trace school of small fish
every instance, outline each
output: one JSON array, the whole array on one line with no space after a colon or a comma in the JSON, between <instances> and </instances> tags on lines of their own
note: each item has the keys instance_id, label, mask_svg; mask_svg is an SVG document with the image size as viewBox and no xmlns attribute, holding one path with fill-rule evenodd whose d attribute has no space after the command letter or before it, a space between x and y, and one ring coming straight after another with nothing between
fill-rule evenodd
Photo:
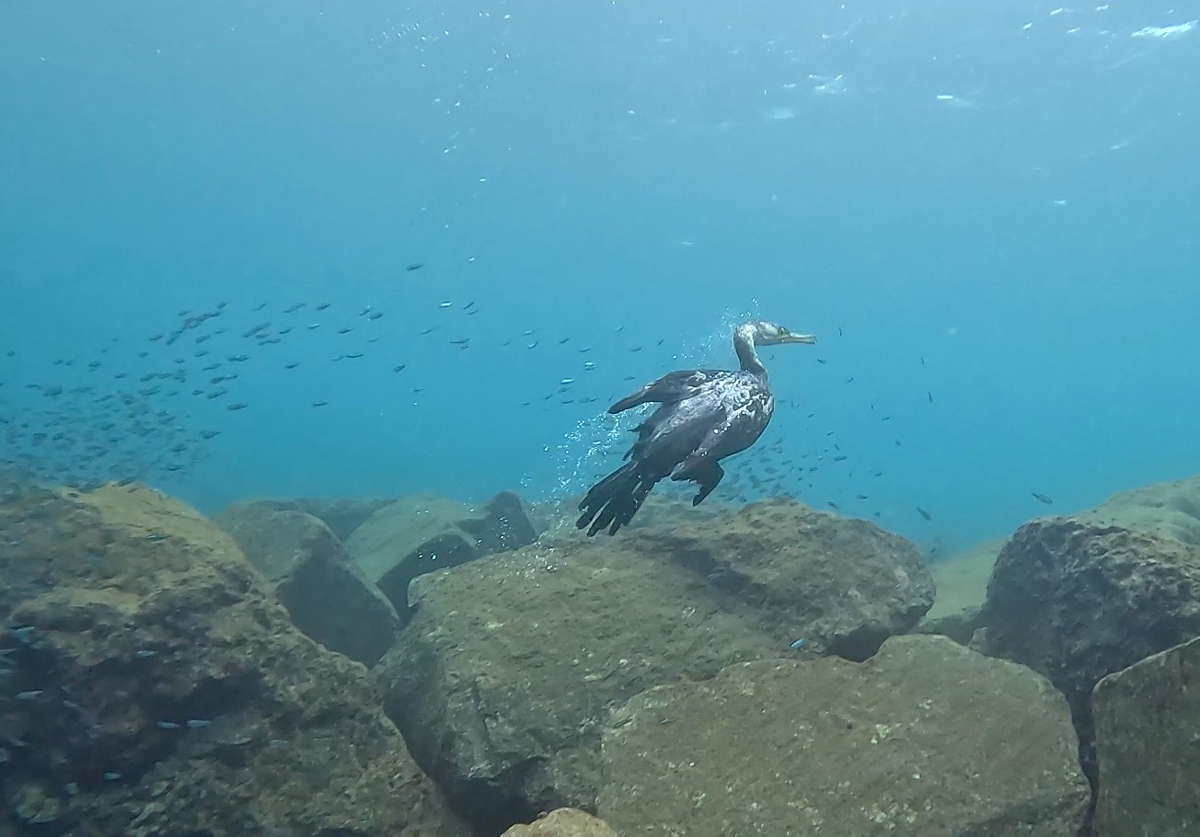
<instances>
[{"instance_id":1,"label":"school of small fish","mask_svg":"<svg viewBox=\"0 0 1200 837\"><path fill-rule=\"evenodd\" d=\"M29 368L14 347L0 352L0 431L6 445L0 455L0 469L12 475L86 488L109 481L166 483L184 478L228 426L218 416L253 411L252 390L241 386L242 370L262 363L290 375L303 375L305 365L313 365L310 335L329 331L342 348L321 362L352 363L376 355L377 325L387 313L371 304L348 311L320 299L273 306L263 302L236 312L226 301L201 310L181 310L171 327L144 335L132 348L127 337L114 337L92 354L53 359L63 373L58 379L18 382L18 371ZM850 451L844 451L835 431L827 431L817 446L809 436L805 453L784 451L784 437L744 454L721 487L726 500L744 503L770 496L821 493L812 480L821 468L842 468L850 479L856 474ZM617 395L579 395L576 389L596 367L591 346L572 342L572 335L545 335L528 327L499 342L499 347L528 352L541 345L574 355L579 372L559 377L542 398L543 406L612 402ZM446 333L462 326L481 309L473 302L441 301L436 309L459 313L459 320L436 322L416 333L464 352L482 344L467 334ZM853 515L881 517L880 510L871 508L871 493L865 487L844 499ZM412 359L391 357L376 366L382 374L398 375L410 367ZM334 400L315 391L306 402L314 410L335 409ZM881 467L861 467L858 479L884 477ZM915 505L915 513L927 523L935 519L930 509ZM778 409L802 409L795 400L779 398ZM1054 501L1042 492L1030 492L1036 501L1050 506ZM635 355L647 346L633 341L623 348ZM629 382L651 378L648 370L622 379ZM405 272L421 271L425 264L412 261ZM844 508L832 499L824 504L840 513ZM891 421L891 415L873 415L881 424ZM933 391L924 392L927 405L934 405ZM5 398L16 389L24 389L21 398ZM520 407L536 406L536 401L522 400Z\"/></svg>"}]
</instances>

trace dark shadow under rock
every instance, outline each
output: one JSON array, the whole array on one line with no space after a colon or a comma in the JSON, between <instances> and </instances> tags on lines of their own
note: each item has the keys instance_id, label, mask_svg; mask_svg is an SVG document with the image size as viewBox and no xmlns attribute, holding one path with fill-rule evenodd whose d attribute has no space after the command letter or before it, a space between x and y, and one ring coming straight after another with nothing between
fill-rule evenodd
<instances>
[{"instance_id":1,"label":"dark shadow under rock","mask_svg":"<svg viewBox=\"0 0 1200 837\"><path fill-rule=\"evenodd\" d=\"M500 492L478 509L436 495L420 494L402 498L380 509L356 530L346 547L367 578L376 584L404 619L409 613L408 587L413 579L426 573L459 565L489 554L520 548L536 540L538 533L529 518L519 497L511 492Z\"/></svg>"},{"instance_id":2,"label":"dark shadow under rock","mask_svg":"<svg viewBox=\"0 0 1200 837\"><path fill-rule=\"evenodd\" d=\"M385 596L365 576L324 522L311 515L297 511L277 509L267 503L251 502L232 505L212 519L235 539L236 543L255 567L266 577L298 628L323 645L369 666L375 664L394 642L401 623L399 617Z\"/></svg>"},{"instance_id":3,"label":"dark shadow under rock","mask_svg":"<svg viewBox=\"0 0 1200 837\"><path fill-rule=\"evenodd\" d=\"M399 733L381 712L378 690L362 665L326 650L299 632L229 537L189 508L150 490L108 487L81 495L29 491L0 503L0 590L4 591L0 648L9 664L0 695L0 785L9 809L4 834L76 837L185 834L318 837L464 837L467 829L446 809L438 791L411 760Z\"/></svg>"}]
</instances>

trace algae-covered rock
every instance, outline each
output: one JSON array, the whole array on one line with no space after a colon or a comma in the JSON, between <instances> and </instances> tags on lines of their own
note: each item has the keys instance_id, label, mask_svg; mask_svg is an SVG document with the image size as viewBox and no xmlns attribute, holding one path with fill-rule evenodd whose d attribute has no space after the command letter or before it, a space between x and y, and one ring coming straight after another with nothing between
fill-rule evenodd
<instances>
[{"instance_id":1,"label":"algae-covered rock","mask_svg":"<svg viewBox=\"0 0 1200 837\"><path fill-rule=\"evenodd\" d=\"M1200 547L1200 475L1182 480L1154 484L1119 493L1092 509L1074 516L1081 521L1100 526L1114 526L1179 541L1194 547Z\"/></svg>"},{"instance_id":2,"label":"algae-covered rock","mask_svg":"<svg viewBox=\"0 0 1200 837\"><path fill-rule=\"evenodd\" d=\"M1094 823L1094 837L1122 837L1139 833L1161 837L1189 837L1200 833L1200 748L1196 745L1200 723L1200 638L1151 656L1098 682L1092 697L1098 777L1098 795Z\"/></svg>"},{"instance_id":3,"label":"algae-covered rock","mask_svg":"<svg viewBox=\"0 0 1200 837\"><path fill-rule=\"evenodd\" d=\"M325 522L305 512L274 508L272 503L248 502L231 505L212 520L233 537L244 554L271 584L274 592L287 609L297 627L324 646L371 666L392 646L401 623L392 605L351 559Z\"/></svg>"},{"instance_id":4,"label":"algae-covered rock","mask_svg":"<svg viewBox=\"0 0 1200 837\"><path fill-rule=\"evenodd\" d=\"M618 837L617 833L601 820L583 811L565 808L556 810L530 824L517 825L505 831L502 837Z\"/></svg>"},{"instance_id":5,"label":"algae-covered rock","mask_svg":"<svg viewBox=\"0 0 1200 837\"><path fill-rule=\"evenodd\" d=\"M765 503L714 519L685 533L653 528L604 539L573 538L529 547L419 578L412 585L416 616L376 670L387 691L386 710L402 729L416 758L484 829L564 806L594 809L601 782L599 731L610 708L655 685L710 678L728 664L785 655L810 655L843 647L860 654L891 632L911 628L932 599L932 585L916 548L861 521L841 520L793 503Z\"/></svg>"},{"instance_id":6,"label":"algae-covered rock","mask_svg":"<svg viewBox=\"0 0 1200 837\"><path fill-rule=\"evenodd\" d=\"M627 534L628 549L648 555L669 559L705 577L727 606L757 618L762 631L784 646L800 639L810 651L861 660L873 654L887 637L912 630L934 602L935 590L931 575L922 555L911 543L864 520L815 511L793 500L777 499L756 503L698 526L645 528Z\"/></svg>"},{"instance_id":7,"label":"algae-covered rock","mask_svg":"<svg viewBox=\"0 0 1200 837\"><path fill-rule=\"evenodd\" d=\"M1076 759L1076 740L1065 701L1048 681L1021 666L984 657L940 636L890 638L873 658L860 665L835 658L800 661L770 660L731 666L710 681L663 686L638 695L614 713L604 732L604 786L597 812L618 831L708 837L757 834L920 835L924 837L1027 835L1041 837L1074 837L1082 826L1090 793Z\"/></svg>"},{"instance_id":8,"label":"algae-covered rock","mask_svg":"<svg viewBox=\"0 0 1200 837\"><path fill-rule=\"evenodd\" d=\"M390 835L460 837L466 832L445 807L438 792L410 759L401 736L380 710L378 691L363 666L324 649L297 631L230 537L187 507L150 490L110 486L85 494L30 491L7 495L0 507L0 645L11 670L0 684L0 744L5 756L0 782L17 818L4 834L41 834L34 821L53 816L53 833L73 837L104 835Z\"/></svg>"},{"instance_id":9,"label":"algae-covered rock","mask_svg":"<svg viewBox=\"0 0 1200 837\"><path fill-rule=\"evenodd\" d=\"M411 580L422 574L462 564L488 554L519 548L535 541L538 535L519 497L511 492L500 492L479 510L433 494L417 494L397 500L380 509L356 529L345 547L367 576L387 597L401 616L406 618L409 612L408 589Z\"/></svg>"},{"instance_id":10,"label":"algae-covered rock","mask_svg":"<svg viewBox=\"0 0 1200 837\"><path fill-rule=\"evenodd\" d=\"M1020 527L998 556L981 619L984 626L981 648L987 653L1020 662L1050 678L1068 697L1082 744L1081 753L1085 769L1094 777L1091 693L1103 676L1127 667L1151 655L1200 635L1200 548L1154 534L1067 518L1043 518Z\"/></svg>"}]
</instances>

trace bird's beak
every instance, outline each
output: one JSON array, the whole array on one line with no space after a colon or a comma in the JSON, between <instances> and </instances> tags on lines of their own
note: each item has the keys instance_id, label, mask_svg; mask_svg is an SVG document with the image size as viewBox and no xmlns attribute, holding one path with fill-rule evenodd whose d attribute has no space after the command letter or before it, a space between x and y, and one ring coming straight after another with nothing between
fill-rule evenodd
<instances>
[{"instance_id":1,"label":"bird's beak","mask_svg":"<svg viewBox=\"0 0 1200 837\"><path fill-rule=\"evenodd\" d=\"M817 339L814 335L800 334L795 334L790 332L782 336L781 342L787 344L817 344Z\"/></svg>"}]
</instances>

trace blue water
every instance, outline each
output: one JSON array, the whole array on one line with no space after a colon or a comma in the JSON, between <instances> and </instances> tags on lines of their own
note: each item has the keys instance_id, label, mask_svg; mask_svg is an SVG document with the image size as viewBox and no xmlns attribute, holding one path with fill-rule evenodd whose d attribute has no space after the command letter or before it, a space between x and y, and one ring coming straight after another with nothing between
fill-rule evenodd
<instances>
[{"instance_id":1,"label":"blue water","mask_svg":"<svg viewBox=\"0 0 1200 837\"><path fill-rule=\"evenodd\" d=\"M780 406L754 466L786 460L786 486L810 505L869 517L920 542L956 547L1008 532L1031 516L1093 505L1115 491L1199 471L1200 161L1200 24L1200 1L1057 7L1055 3L533 3L13 3L0 12L0 428L3 456L72 479L141 476L209 511L244 495L390 494L422 489L475 500L512 486L533 498L580 490L618 459L628 441L603 408L641 383L679 366L733 364L729 327L748 314L818 335L820 344L765 351ZM183 367L189 377L134 400L179 429L170 439L139 436L118 420L120 456L81 450L100 422L94 400L141 387L140 376ZM167 347L158 335L223 302L222 314ZM215 360L241 375L215 400L201 366ZM281 342L262 346L242 334L264 320ZM44 425L61 434L54 452L30 439ZM803 455L818 471L791 471Z\"/></svg>"}]
</instances>

